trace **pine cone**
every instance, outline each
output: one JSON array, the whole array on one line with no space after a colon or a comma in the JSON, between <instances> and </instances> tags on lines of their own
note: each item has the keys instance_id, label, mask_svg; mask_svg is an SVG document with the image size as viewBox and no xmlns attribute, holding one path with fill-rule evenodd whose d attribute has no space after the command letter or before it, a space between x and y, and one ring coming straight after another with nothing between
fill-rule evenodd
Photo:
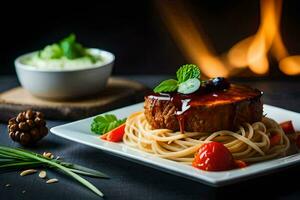
<instances>
[{"instance_id":1,"label":"pine cone","mask_svg":"<svg viewBox=\"0 0 300 200\"><path fill-rule=\"evenodd\" d=\"M27 110L27 111L19 113L18 116L13 118L9 120L8 125L8 131L9 135L12 140L20 143L23 145L28 146L34 144L48 134L48 128L46 127L46 123L44 119L44 115L40 112L33 111L31 110Z\"/></svg>"}]
</instances>

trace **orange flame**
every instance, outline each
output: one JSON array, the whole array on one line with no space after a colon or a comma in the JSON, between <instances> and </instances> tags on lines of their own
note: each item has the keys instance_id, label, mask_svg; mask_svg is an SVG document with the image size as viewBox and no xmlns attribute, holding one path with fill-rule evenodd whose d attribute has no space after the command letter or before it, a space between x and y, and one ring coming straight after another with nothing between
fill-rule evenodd
<instances>
[{"instance_id":1,"label":"orange flame","mask_svg":"<svg viewBox=\"0 0 300 200\"><path fill-rule=\"evenodd\" d=\"M289 56L281 60L280 59L279 66L280 70L284 73L288 75L295 75L300 74L300 56L296 55L298 56Z\"/></svg>"},{"instance_id":2,"label":"orange flame","mask_svg":"<svg viewBox=\"0 0 300 200\"><path fill-rule=\"evenodd\" d=\"M283 42L280 32L280 23L282 7L282 0L260 0L261 18L261 22L256 34L248 37L234 45L228 52L226 55L226 59L218 57L202 33L197 28L190 12L187 12L181 1L174 1L158 1L160 11L167 26L171 31L174 38L179 44L179 46L185 55L193 62L199 65L204 74L209 77L218 76L229 76L238 69L247 67L256 74L265 75L269 70L268 52L270 52L276 58L279 63L279 67L282 72L288 75L295 75L300 74L300 56L290 56Z\"/></svg>"},{"instance_id":3,"label":"orange flame","mask_svg":"<svg viewBox=\"0 0 300 200\"><path fill-rule=\"evenodd\" d=\"M257 32L254 36L251 36L241 41L232 47L229 51L228 55L228 59L230 64L236 67L244 67L248 66L255 73L260 74L264 74L268 72L269 68L268 53L272 46L275 36L277 36L279 21L280 17L277 17L281 11L281 0L276 2L273 0L261 0L261 23Z\"/></svg>"},{"instance_id":4,"label":"orange flame","mask_svg":"<svg viewBox=\"0 0 300 200\"><path fill-rule=\"evenodd\" d=\"M217 57L211 47L208 43L204 36L195 25L194 21L189 12L184 9L184 5L179 1L174 1L170 2L166 1L157 1L159 4L158 8L160 9L163 19L170 31L175 40L179 43L179 46L183 52L191 61L199 66L203 73L210 77L218 76L222 76L226 77L229 75L229 71L223 63L221 59Z\"/></svg>"}]
</instances>

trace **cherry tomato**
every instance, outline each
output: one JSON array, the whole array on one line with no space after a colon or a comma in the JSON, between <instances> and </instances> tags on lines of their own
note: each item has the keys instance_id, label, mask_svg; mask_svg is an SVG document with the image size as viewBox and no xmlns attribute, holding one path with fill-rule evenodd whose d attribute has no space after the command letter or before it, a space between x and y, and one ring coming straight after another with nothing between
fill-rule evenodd
<instances>
[{"instance_id":1,"label":"cherry tomato","mask_svg":"<svg viewBox=\"0 0 300 200\"><path fill-rule=\"evenodd\" d=\"M99 137L102 139L113 142L118 142L122 141L124 133L125 133L125 126L126 125L125 123L121 125L112 130L105 134Z\"/></svg>"},{"instance_id":2,"label":"cherry tomato","mask_svg":"<svg viewBox=\"0 0 300 200\"><path fill-rule=\"evenodd\" d=\"M273 146L274 146L280 143L281 139L281 135L278 133L274 133L276 134L272 134L270 138L270 145Z\"/></svg>"},{"instance_id":3,"label":"cherry tomato","mask_svg":"<svg viewBox=\"0 0 300 200\"><path fill-rule=\"evenodd\" d=\"M211 142L209 143L203 144L199 149L195 156L193 163L192 162L193 167L195 167L202 170L211 171L222 171L229 170L234 168L234 162L233 157L231 153L222 143L215 142Z\"/></svg>"},{"instance_id":4,"label":"cherry tomato","mask_svg":"<svg viewBox=\"0 0 300 200\"><path fill-rule=\"evenodd\" d=\"M281 128L282 128L285 133L286 134L290 134L295 133L295 131L294 127L292 123L292 121L285 121L287 122L280 123Z\"/></svg>"},{"instance_id":5,"label":"cherry tomato","mask_svg":"<svg viewBox=\"0 0 300 200\"><path fill-rule=\"evenodd\" d=\"M236 168L242 168L247 167L247 163L241 160L236 160L234 161L235 163Z\"/></svg>"}]
</instances>

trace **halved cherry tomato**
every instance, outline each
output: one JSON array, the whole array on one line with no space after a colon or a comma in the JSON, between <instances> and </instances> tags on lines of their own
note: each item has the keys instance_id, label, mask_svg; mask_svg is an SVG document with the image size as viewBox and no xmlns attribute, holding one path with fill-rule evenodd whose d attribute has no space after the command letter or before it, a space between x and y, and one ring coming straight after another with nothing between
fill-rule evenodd
<instances>
[{"instance_id":1,"label":"halved cherry tomato","mask_svg":"<svg viewBox=\"0 0 300 200\"><path fill-rule=\"evenodd\" d=\"M106 140L107 136L108 133L106 133L100 136L101 139Z\"/></svg>"},{"instance_id":2,"label":"halved cherry tomato","mask_svg":"<svg viewBox=\"0 0 300 200\"><path fill-rule=\"evenodd\" d=\"M216 142L211 142L209 143L203 144L199 149L195 156L193 163L192 162L193 167L203 170L210 171L222 171L229 170L234 168L234 162L233 157L231 153L222 143Z\"/></svg>"},{"instance_id":3,"label":"halved cherry tomato","mask_svg":"<svg viewBox=\"0 0 300 200\"><path fill-rule=\"evenodd\" d=\"M238 168L242 168L247 167L247 163L241 160L235 160L234 163L235 161L235 166Z\"/></svg>"},{"instance_id":4,"label":"halved cherry tomato","mask_svg":"<svg viewBox=\"0 0 300 200\"><path fill-rule=\"evenodd\" d=\"M285 121L287 122L280 123L281 128L282 128L285 133L286 134L290 134L295 133L295 131L294 127L292 123L292 121Z\"/></svg>"},{"instance_id":5,"label":"halved cherry tomato","mask_svg":"<svg viewBox=\"0 0 300 200\"><path fill-rule=\"evenodd\" d=\"M274 146L280 143L281 139L281 135L279 133L275 133L271 135L270 140L270 145L273 146Z\"/></svg>"},{"instance_id":6,"label":"halved cherry tomato","mask_svg":"<svg viewBox=\"0 0 300 200\"><path fill-rule=\"evenodd\" d=\"M102 139L113 142L118 142L122 141L123 136L125 132L125 126L126 124L125 123L121 125L112 130L101 136L99 137Z\"/></svg>"}]
</instances>

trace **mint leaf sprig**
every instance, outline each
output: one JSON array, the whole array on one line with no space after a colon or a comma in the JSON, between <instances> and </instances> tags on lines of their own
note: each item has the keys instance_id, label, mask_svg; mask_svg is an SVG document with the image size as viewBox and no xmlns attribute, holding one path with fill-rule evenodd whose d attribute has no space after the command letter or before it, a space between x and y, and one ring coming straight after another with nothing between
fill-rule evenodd
<instances>
[{"instance_id":1,"label":"mint leaf sprig","mask_svg":"<svg viewBox=\"0 0 300 200\"><path fill-rule=\"evenodd\" d=\"M179 84L184 82L188 80L189 79L191 79L195 78L200 79L200 77L201 73L199 68L196 65L192 64L186 64L179 68L176 73L177 79Z\"/></svg>"},{"instance_id":2,"label":"mint leaf sprig","mask_svg":"<svg viewBox=\"0 0 300 200\"><path fill-rule=\"evenodd\" d=\"M196 65L192 64L187 64L182 66L176 71L177 80L172 79L166 80L162 82L157 86L153 89L155 93L168 92L173 92L177 91L177 92L185 94L189 94L194 92L199 89L199 88L201 84L200 78L201 74L200 70Z\"/></svg>"},{"instance_id":3,"label":"mint leaf sprig","mask_svg":"<svg viewBox=\"0 0 300 200\"><path fill-rule=\"evenodd\" d=\"M154 88L154 92L156 93L167 92L173 92L177 90L178 88L178 81L173 79L168 79L170 80L166 80L162 82L157 86Z\"/></svg>"},{"instance_id":4,"label":"mint leaf sprig","mask_svg":"<svg viewBox=\"0 0 300 200\"><path fill-rule=\"evenodd\" d=\"M94 118L92 123L91 126L91 131L97 134L103 135L104 134L110 131L124 123L125 123L126 119L127 118L122 119L118 119L115 115L111 114L108 114L104 115L100 115Z\"/></svg>"}]
</instances>

